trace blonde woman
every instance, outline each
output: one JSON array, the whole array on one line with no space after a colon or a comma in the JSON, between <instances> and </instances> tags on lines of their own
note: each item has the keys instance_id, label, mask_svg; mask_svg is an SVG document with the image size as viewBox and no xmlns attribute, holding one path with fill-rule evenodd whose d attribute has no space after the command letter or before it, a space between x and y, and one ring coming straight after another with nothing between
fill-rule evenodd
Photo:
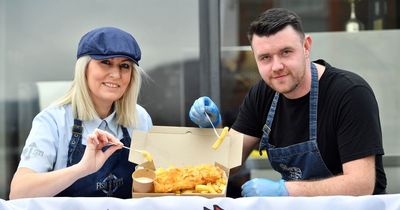
<instances>
[{"instance_id":1,"label":"blonde woman","mask_svg":"<svg viewBox=\"0 0 400 210\"><path fill-rule=\"evenodd\" d=\"M132 184L131 175L134 170L135 165L127 160L129 151L121 147L130 145L132 130L137 129L147 131L153 124L147 111L136 103L141 85L141 69L138 63L141 58L141 51L136 41L132 35L122 30L112 27L96 28L84 35L79 42L74 80L71 88L64 97L38 114L33 120L32 127L21 155L20 163L11 183L10 199L29 197L64 196L80 197L95 196L110 196L122 198L130 198Z\"/></svg>"}]
</instances>

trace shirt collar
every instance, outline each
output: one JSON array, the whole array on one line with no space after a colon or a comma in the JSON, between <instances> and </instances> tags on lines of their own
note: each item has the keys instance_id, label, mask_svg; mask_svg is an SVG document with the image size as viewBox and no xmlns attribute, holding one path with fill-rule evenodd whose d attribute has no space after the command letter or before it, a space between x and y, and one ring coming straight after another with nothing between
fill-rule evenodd
<instances>
[{"instance_id":1,"label":"shirt collar","mask_svg":"<svg viewBox=\"0 0 400 210\"><path fill-rule=\"evenodd\" d=\"M118 137L118 125L116 122L116 111L114 110L110 115L103 119L101 119L97 117L94 119L90 121L87 121L83 122L83 126L85 127L87 132L91 133L97 128L99 128L100 124L104 121L102 120L106 121L110 130L115 137Z\"/></svg>"}]
</instances>

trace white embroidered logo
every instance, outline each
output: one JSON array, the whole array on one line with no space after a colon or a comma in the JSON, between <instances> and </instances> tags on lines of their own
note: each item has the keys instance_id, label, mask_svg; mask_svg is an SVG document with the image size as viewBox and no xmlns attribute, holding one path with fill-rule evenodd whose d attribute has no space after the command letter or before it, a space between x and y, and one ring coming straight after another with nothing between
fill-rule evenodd
<instances>
[{"instance_id":1,"label":"white embroidered logo","mask_svg":"<svg viewBox=\"0 0 400 210\"><path fill-rule=\"evenodd\" d=\"M118 178L113 174L111 174L105 178L102 182L97 182L96 184L96 188L97 190L101 190L109 196L112 196L114 192L118 189L118 187L123 185L123 178Z\"/></svg>"},{"instance_id":2,"label":"white embroidered logo","mask_svg":"<svg viewBox=\"0 0 400 210\"><path fill-rule=\"evenodd\" d=\"M281 164L279 165L283 171L285 171L289 172L289 178L292 180L298 180L302 179L302 172L300 168L296 167L288 167L284 164Z\"/></svg>"},{"instance_id":3,"label":"white embroidered logo","mask_svg":"<svg viewBox=\"0 0 400 210\"><path fill-rule=\"evenodd\" d=\"M30 145L25 148L22 152L22 156L23 158L28 160L32 158L39 157L43 157L44 153L44 152L37 147L36 143L31 143Z\"/></svg>"}]
</instances>

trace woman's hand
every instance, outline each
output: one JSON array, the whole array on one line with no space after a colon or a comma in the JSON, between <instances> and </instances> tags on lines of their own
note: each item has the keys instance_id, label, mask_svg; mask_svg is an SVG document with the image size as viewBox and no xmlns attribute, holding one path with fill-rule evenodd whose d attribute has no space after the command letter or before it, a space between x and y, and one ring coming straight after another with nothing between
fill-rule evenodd
<instances>
[{"instance_id":1,"label":"woman's hand","mask_svg":"<svg viewBox=\"0 0 400 210\"><path fill-rule=\"evenodd\" d=\"M92 174L100 169L108 158L117 150L122 148L123 144L116 138L108 132L102 130L96 129L94 133L88 135L86 148L83 157L79 163L86 175ZM104 151L102 149L106 146L110 146Z\"/></svg>"},{"instance_id":2,"label":"woman's hand","mask_svg":"<svg viewBox=\"0 0 400 210\"><path fill-rule=\"evenodd\" d=\"M99 170L110 156L117 150L121 148L123 144L120 141L110 134L104 131L98 130L88 136L86 148L83 157L79 163L59 170L38 173L31 169L24 167L18 168L13 178L10 189L10 199L34 197L50 197L56 195L79 179L95 172ZM103 152L102 148L106 146L110 146Z\"/></svg>"}]
</instances>

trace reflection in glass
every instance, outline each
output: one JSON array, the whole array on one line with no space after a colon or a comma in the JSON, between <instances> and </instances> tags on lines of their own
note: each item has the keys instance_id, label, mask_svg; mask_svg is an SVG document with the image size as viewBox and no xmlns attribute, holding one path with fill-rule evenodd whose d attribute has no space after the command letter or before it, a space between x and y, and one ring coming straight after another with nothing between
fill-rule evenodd
<instances>
[{"instance_id":1,"label":"reflection in glass","mask_svg":"<svg viewBox=\"0 0 400 210\"><path fill-rule=\"evenodd\" d=\"M346 31L349 32L357 32L361 30L363 30L363 26L361 22L356 18L355 9L355 4L357 0L352 0L348 0L349 3L351 8L350 19L347 21L346 26ZM358 0L359 1L361 0Z\"/></svg>"}]
</instances>

